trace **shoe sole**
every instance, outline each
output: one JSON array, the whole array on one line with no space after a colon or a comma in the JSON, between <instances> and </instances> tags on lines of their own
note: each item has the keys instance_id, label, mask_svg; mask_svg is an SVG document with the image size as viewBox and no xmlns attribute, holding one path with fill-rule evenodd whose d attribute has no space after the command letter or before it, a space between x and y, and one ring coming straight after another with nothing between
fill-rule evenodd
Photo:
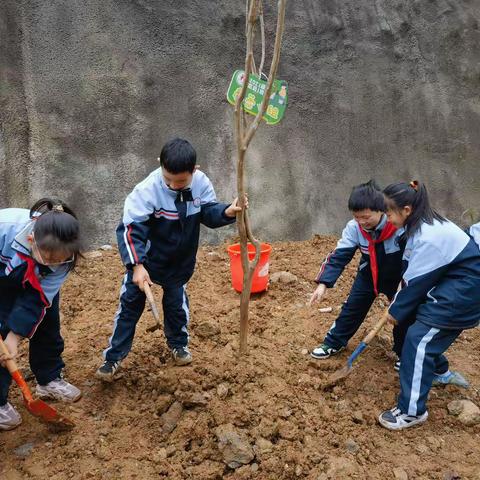
<instances>
[{"instance_id":1,"label":"shoe sole","mask_svg":"<svg viewBox=\"0 0 480 480\"><path fill-rule=\"evenodd\" d=\"M22 420L20 419L19 423L18 423L14 425L4 426L6 425L0 425L0 431L8 431L12 430L16 428L22 424Z\"/></svg>"},{"instance_id":2,"label":"shoe sole","mask_svg":"<svg viewBox=\"0 0 480 480\"><path fill-rule=\"evenodd\" d=\"M0 431L4 432L8 432L9 430L13 430L18 427L22 424L21 420L20 423L15 424L17 425L10 425L7 427L4 425L0 425Z\"/></svg>"},{"instance_id":3,"label":"shoe sole","mask_svg":"<svg viewBox=\"0 0 480 480\"><path fill-rule=\"evenodd\" d=\"M60 401L66 403L74 403L78 401L82 396L82 392L80 392L78 396L72 399L50 393L48 393L42 394L37 391L36 393L39 398L43 400L53 400Z\"/></svg>"},{"instance_id":4,"label":"shoe sole","mask_svg":"<svg viewBox=\"0 0 480 480\"><path fill-rule=\"evenodd\" d=\"M174 362L176 366L184 366L188 365L192 363L192 359L186 361L184 360L178 360L174 359Z\"/></svg>"},{"instance_id":5,"label":"shoe sole","mask_svg":"<svg viewBox=\"0 0 480 480\"><path fill-rule=\"evenodd\" d=\"M393 431L403 430L404 429L420 425L424 423L425 423L428 418L428 413L427 411L425 417L414 421L408 424L400 426L395 426L385 421L379 415L378 420L379 422L383 427Z\"/></svg>"},{"instance_id":6,"label":"shoe sole","mask_svg":"<svg viewBox=\"0 0 480 480\"><path fill-rule=\"evenodd\" d=\"M106 383L113 383L115 379L115 374L105 374L97 370L94 377Z\"/></svg>"}]
</instances>

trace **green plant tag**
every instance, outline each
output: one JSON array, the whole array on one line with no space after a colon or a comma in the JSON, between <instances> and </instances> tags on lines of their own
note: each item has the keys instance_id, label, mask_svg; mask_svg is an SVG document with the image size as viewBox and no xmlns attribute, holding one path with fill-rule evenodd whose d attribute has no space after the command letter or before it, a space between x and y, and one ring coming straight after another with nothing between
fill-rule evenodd
<instances>
[{"instance_id":1,"label":"green plant tag","mask_svg":"<svg viewBox=\"0 0 480 480\"><path fill-rule=\"evenodd\" d=\"M274 125L280 122L284 116L287 104L288 96L288 85L286 81L276 79L273 83L272 90L266 111L263 117L267 124ZM260 78L254 74L250 74L249 81L242 106L246 112L253 115L257 114L265 93L267 82ZM235 105L237 96L240 94L245 77L245 72L242 70L236 70L233 75L227 93L227 99L230 104Z\"/></svg>"}]
</instances>

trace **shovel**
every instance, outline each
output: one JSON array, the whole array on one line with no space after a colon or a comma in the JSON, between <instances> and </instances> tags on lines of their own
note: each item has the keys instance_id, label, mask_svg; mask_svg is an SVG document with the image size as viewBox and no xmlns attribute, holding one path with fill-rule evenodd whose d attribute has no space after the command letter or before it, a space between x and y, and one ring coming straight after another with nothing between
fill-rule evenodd
<instances>
[{"instance_id":1,"label":"shovel","mask_svg":"<svg viewBox=\"0 0 480 480\"><path fill-rule=\"evenodd\" d=\"M145 293L153 315L157 323L147 328L148 333L149 332L153 332L162 327L159 314L153 295L150 287L147 281L144 284L144 291Z\"/></svg>"},{"instance_id":2,"label":"shovel","mask_svg":"<svg viewBox=\"0 0 480 480\"><path fill-rule=\"evenodd\" d=\"M10 359L5 362L6 366L12 377L21 390L26 408L31 414L41 419L58 431L71 430L75 425L71 420L63 416L52 407L40 399L34 399L29 388L14 361ZM8 356L9 352L0 335L0 350Z\"/></svg>"},{"instance_id":3,"label":"shovel","mask_svg":"<svg viewBox=\"0 0 480 480\"><path fill-rule=\"evenodd\" d=\"M333 373L327 380L326 384L323 385L323 389L331 387L337 384L342 381L348 376L352 369L353 363L359 356L367 347L370 342L380 331L383 327L387 321L389 313L387 308L384 313L382 317L376 324L374 327L357 347L347 360L347 365Z\"/></svg>"}]
</instances>

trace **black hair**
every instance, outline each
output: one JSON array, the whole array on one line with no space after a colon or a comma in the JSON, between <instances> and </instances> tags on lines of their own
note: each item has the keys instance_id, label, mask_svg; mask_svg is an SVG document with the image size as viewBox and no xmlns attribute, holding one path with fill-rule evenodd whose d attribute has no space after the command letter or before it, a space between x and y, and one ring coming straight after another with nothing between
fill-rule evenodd
<instances>
[{"instance_id":1,"label":"black hair","mask_svg":"<svg viewBox=\"0 0 480 480\"><path fill-rule=\"evenodd\" d=\"M166 143L163 147L160 156L160 165L167 171L173 174L183 173L186 172L193 173L196 165L196 152L192 145L186 140L179 138L174 138Z\"/></svg>"},{"instance_id":2,"label":"black hair","mask_svg":"<svg viewBox=\"0 0 480 480\"><path fill-rule=\"evenodd\" d=\"M41 249L49 252L60 251L72 256L74 261L67 264L69 270L73 270L82 254L83 247L80 235L80 227L77 217L70 207L62 201L58 199L42 198L33 205L30 210L30 218L35 220L33 231L36 244Z\"/></svg>"},{"instance_id":3,"label":"black hair","mask_svg":"<svg viewBox=\"0 0 480 480\"><path fill-rule=\"evenodd\" d=\"M393 210L399 210L406 206L410 206L412 210L405 223L407 237L411 237L420 227L423 222L432 225L435 219L442 222L447 220L438 213L431 207L426 187L423 183L415 180L409 183L399 182L387 186L383 191L386 201L387 208Z\"/></svg>"},{"instance_id":4,"label":"black hair","mask_svg":"<svg viewBox=\"0 0 480 480\"><path fill-rule=\"evenodd\" d=\"M385 204L384 197L378 184L372 179L366 183L361 184L354 187L353 188L348 201L348 207L350 211L355 212L367 209L374 211L383 212L385 211Z\"/></svg>"}]
</instances>

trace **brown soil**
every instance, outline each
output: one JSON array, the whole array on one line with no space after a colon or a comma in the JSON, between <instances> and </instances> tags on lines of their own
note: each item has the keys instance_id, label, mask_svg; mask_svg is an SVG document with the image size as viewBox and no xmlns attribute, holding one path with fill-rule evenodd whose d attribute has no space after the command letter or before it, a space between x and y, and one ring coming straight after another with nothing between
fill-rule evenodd
<instances>
[{"instance_id":1,"label":"brown soil","mask_svg":"<svg viewBox=\"0 0 480 480\"><path fill-rule=\"evenodd\" d=\"M320 260L333 247L334 238L316 237L310 241L274 244L270 272L287 270L299 277L295 284L272 283L267 293L252 299L248 356L238 357L238 295L231 289L228 259L224 247L200 249L197 270L189 286L192 318L190 332L194 363L188 367L173 367L161 330L150 334L145 330L154 323L151 313L146 311L139 324L132 351L123 365L123 376L112 385L103 385L93 377L111 330L123 268L114 249L86 262L64 287L62 303L66 377L83 390L83 398L75 405L55 404L78 423L75 431L55 435L26 412L17 389L12 386L11 399L23 416L24 423L14 431L0 433L0 441L4 450L0 471L1 479L201 479L305 479L316 480L351 478L386 479L395 478L394 469L403 469L410 479L438 479L449 478L480 479L480 426L465 427L447 413L447 405L452 399L467 398L479 404L480 364L480 335L477 329L464 332L449 354L453 368L461 370L474 386L466 392L452 387L432 390L429 406L430 418L424 426L401 432L390 432L376 425L379 412L394 405L399 380L393 368L389 327L371 344L344 383L324 392L321 387L331 373L344 365L347 357L382 312L381 300L342 356L318 363L304 352L320 342L348 293L355 271L354 261L321 305L311 309L306 305ZM252 463L234 470L224 465L214 429L229 422L252 444L261 444ZM161 414L176 399L185 404L175 429L166 434ZM13 451L28 442L33 443L33 451L22 460ZM319 313L318 307L333 306L333 313ZM153 289L160 306L161 289ZM24 366L26 358L23 352L19 363ZM221 255L207 255L214 251Z\"/></svg>"}]
</instances>

